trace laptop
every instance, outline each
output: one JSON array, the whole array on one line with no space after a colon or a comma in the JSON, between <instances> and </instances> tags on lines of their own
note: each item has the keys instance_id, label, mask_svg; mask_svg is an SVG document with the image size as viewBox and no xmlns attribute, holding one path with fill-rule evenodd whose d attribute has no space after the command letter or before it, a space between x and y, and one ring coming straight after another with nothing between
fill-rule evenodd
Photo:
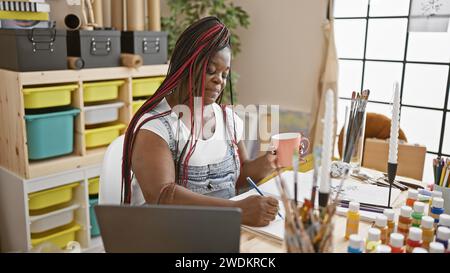
<instances>
[{"instance_id":1,"label":"laptop","mask_svg":"<svg viewBox=\"0 0 450 273\"><path fill-rule=\"evenodd\" d=\"M126 205L97 205L94 207L104 246L106 252L115 253L238 253L240 241L241 210L237 208L226 208L191 206L159 205L132 206Z\"/></svg>"}]
</instances>

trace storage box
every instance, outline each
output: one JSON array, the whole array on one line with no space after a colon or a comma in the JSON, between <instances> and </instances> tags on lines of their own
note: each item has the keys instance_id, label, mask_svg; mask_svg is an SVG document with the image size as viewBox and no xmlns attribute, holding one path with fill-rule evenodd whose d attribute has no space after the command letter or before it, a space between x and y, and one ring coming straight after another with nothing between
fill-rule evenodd
<instances>
[{"instance_id":1,"label":"storage box","mask_svg":"<svg viewBox=\"0 0 450 273\"><path fill-rule=\"evenodd\" d=\"M31 234L31 243L33 247L45 242L49 242L54 244L62 249L66 247L67 243L71 241L76 241L76 232L82 228L77 224L67 227L63 227L59 228L42 233L36 234Z\"/></svg>"},{"instance_id":2,"label":"storage box","mask_svg":"<svg viewBox=\"0 0 450 273\"><path fill-rule=\"evenodd\" d=\"M123 124L117 124L113 125L91 129L86 129L85 131L86 145L87 148L91 148L108 145L118 137L120 136L120 130L124 129L126 126Z\"/></svg>"},{"instance_id":3,"label":"storage box","mask_svg":"<svg viewBox=\"0 0 450 273\"><path fill-rule=\"evenodd\" d=\"M85 30L67 31L67 44L68 56L79 57L83 59L84 63L84 68L111 67L120 66L120 56L121 52L120 35L120 31L108 30L95 30L91 31Z\"/></svg>"},{"instance_id":4,"label":"storage box","mask_svg":"<svg viewBox=\"0 0 450 273\"><path fill-rule=\"evenodd\" d=\"M134 101L132 102L133 114L135 114L138 110L145 102L147 100L136 100L138 101Z\"/></svg>"},{"instance_id":5,"label":"storage box","mask_svg":"<svg viewBox=\"0 0 450 273\"><path fill-rule=\"evenodd\" d=\"M43 214L34 216L30 216L30 233L40 233L59 227L70 224L74 220L74 216L75 210L81 206L79 204L75 204L65 208L53 211Z\"/></svg>"},{"instance_id":6,"label":"storage box","mask_svg":"<svg viewBox=\"0 0 450 273\"><path fill-rule=\"evenodd\" d=\"M100 231L96 217L95 213L94 206L98 204L98 200L97 198L93 198L89 200L89 213L90 217L91 233L91 237L98 236L100 235Z\"/></svg>"},{"instance_id":7,"label":"storage box","mask_svg":"<svg viewBox=\"0 0 450 273\"><path fill-rule=\"evenodd\" d=\"M45 209L49 207L65 203L71 201L73 196L73 189L79 185L78 182L59 187L53 188L46 190L35 192L28 195L29 211Z\"/></svg>"},{"instance_id":8,"label":"storage box","mask_svg":"<svg viewBox=\"0 0 450 273\"><path fill-rule=\"evenodd\" d=\"M89 195L97 195L99 192L99 177L96 177L88 179L88 189Z\"/></svg>"},{"instance_id":9,"label":"storage box","mask_svg":"<svg viewBox=\"0 0 450 273\"><path fill-rule=\"evenodd\" d=\"M77 89L79 85L72 84L74 85L47 86L47 87L28 87L23 89L25 109L34 109L50 107L63 106L71 104L71 92Z\"/></svg>"},{"instance_id":10,"label":"storage box","mask_svg":"<svg viewBox=\"0 0 450 273\"><path fill-rule=\"evenodd\" d=\"M62 30L33 28L28 30L20 29L0 29L0 68L23 72L30 71L61 70L67 69L67 58L66 35L66 31Z\"/></svg>"},{"instance_id":11,"label":"storage box","mask_svg":"<svg viewBox=\"0 0 450 273\"><path fill-rule=\"evenodd\" d=\"M167 45L168 47L167 38L167 32L136 31L124 31L121 38L122 52L127 53L140 55L143 59L143 64L146 65L159 64L163 64L167 63L167 51L168 53Z\"/></svg>"},{"instance_id":12,"label":"storage box","mask_svg":"<svg viewBox=\"0 0 450 273\"><path fill-rule=\"evenodd\" d=\"M25 116L27 133L28 157L31 160L35 160L48 158L72 153L73 149L74 135L74 117L81 111L78 109L71 109L69 110L43 114L27 115Z\"/></svg>"},{"instance_id":13,"label":"storage box","mask_svg":"<svg viewBox=\"0 0 450 273\"><path fill-rule=\"evenodd\" d=\"M119 89L122 84L124 84L124 80L118 80L114 81L94 82L83 84L83 90L84 94L83 97L85 102L94 102L117 99L119 94Z\"/></svg>"},{"instance_id":14,"label":"storage box","mask_svg":"<svg viewBox=\"0 0 450 273\"><path fill-rule=\"evenodd\" d=\"M85 125L91 125L108 122L117 121L119 117L119 109L124 106L124 102L119 102L115 103L98 105L88 106L84 107L85 115Z\"/></svg>"},{"instance_id":15,"label":"storage box","mask_svg":"<svg viewBox=\"0 0 450 273\"><path fill-rule=\"evenodd\" d=\"M408 177L418 180L422 180L426 153L426 147L418 144L403 143L399 143L398 148L398 162L397 175ZM387 167L389 148L389 140L385 140L372 138L366 138L364 146L364 150L362 166L384 172L387 172Z\"/></svg>"},{"instance_id":16,"label":"storage box","mask_svg":"<svg viewBox=\"0 0 450 273\"><path fill-rule=\"evenodd\" d=\"M153 77L149 78L145 78L133 79L132 82L132 91L133 97L139 97L150 96L154 94L162 83L164 81L165 77Z\"/></svg>"}]
</instances>

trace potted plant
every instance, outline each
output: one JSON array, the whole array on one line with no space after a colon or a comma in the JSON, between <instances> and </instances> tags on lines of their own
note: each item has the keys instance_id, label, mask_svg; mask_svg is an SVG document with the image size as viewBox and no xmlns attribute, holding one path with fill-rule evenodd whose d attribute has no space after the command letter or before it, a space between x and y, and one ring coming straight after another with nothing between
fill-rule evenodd
<instances>
[{"instance_id":1,"label":"potted plant","mask_svg":"<svg viewBox=\"0 0 450 273\"><path fill-rule=\"evenodd\" d=\"M240 27L247 28L250 23L248 13L239 6L237 6L229 0L168 0L167 3L170 11L170 15L166 17L162 17L162 26L164 30L168 32L168 53L170 57L175 46L176 41L183 31L191 24L201 18L212 15L217 17L232 31L231 40L233 57L236 57L240 51L240 45L241 47L239 36L233 31ZM222 103L230 103L229 91L230 85L227 85L223 98ZM232 71L232 83L234 87L238 77L238 74ZM233 89L233 97L236 98L235 93L235 89Z\"/></svg>"}]
</instances>

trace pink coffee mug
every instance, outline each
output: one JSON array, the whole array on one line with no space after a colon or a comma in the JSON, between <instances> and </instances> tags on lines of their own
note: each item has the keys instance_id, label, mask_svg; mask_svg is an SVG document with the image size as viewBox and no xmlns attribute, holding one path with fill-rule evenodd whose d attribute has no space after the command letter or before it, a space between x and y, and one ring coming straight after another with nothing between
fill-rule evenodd
<instances>
[{"instance_id":1,"label":"pink coffee mug","mask_svg":"<svg viewBox=\"0 0 450 273\"><path fill-rule=\"evenodd\" d=\"M300 155L303 156L307 151L309 147L309 140L301 135L301 133L281 133L271 137L271 144L276 151L277 159L277 165L280 167L292 167L293 161L294 150L298 150Z\"/></svg>"}]
</instances>

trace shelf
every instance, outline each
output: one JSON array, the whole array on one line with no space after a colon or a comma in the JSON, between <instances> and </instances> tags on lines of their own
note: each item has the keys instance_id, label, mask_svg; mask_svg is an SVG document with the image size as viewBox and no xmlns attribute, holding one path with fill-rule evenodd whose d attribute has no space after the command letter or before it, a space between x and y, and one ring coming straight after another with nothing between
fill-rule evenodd
<instances>
[{"instance_id":1,"label":"shelf","mask_svg":"<svg viewBox=\"0 0 450 273\"><path fill-rule=\"evenodd\" d=\"M114 79L134 77L146 77L166 75L168 68L167 63L162 65L155 65L143 66L137 69L124 67L96 68L77 70L61 70L49 71L27 72L16 72L22 85L54 84L67 82L90 81Z\"/></svg>"},{"instance_id":2,"label":"shelf","mask_svg":"<svg viewBox=\"0 0 450 273\"><path fill-rule=\"evenodd\" d=\"M29 167L29 174L30 178L33 178L53 174L59 172L75 169L86 166L98 164L102 162L104 154L107 148L108 147L96 148L98 149L87 150L86 154L85 156L75 155L71 155L40 161L34 162L30 162Z\"/></svg>"}]
</instances>

